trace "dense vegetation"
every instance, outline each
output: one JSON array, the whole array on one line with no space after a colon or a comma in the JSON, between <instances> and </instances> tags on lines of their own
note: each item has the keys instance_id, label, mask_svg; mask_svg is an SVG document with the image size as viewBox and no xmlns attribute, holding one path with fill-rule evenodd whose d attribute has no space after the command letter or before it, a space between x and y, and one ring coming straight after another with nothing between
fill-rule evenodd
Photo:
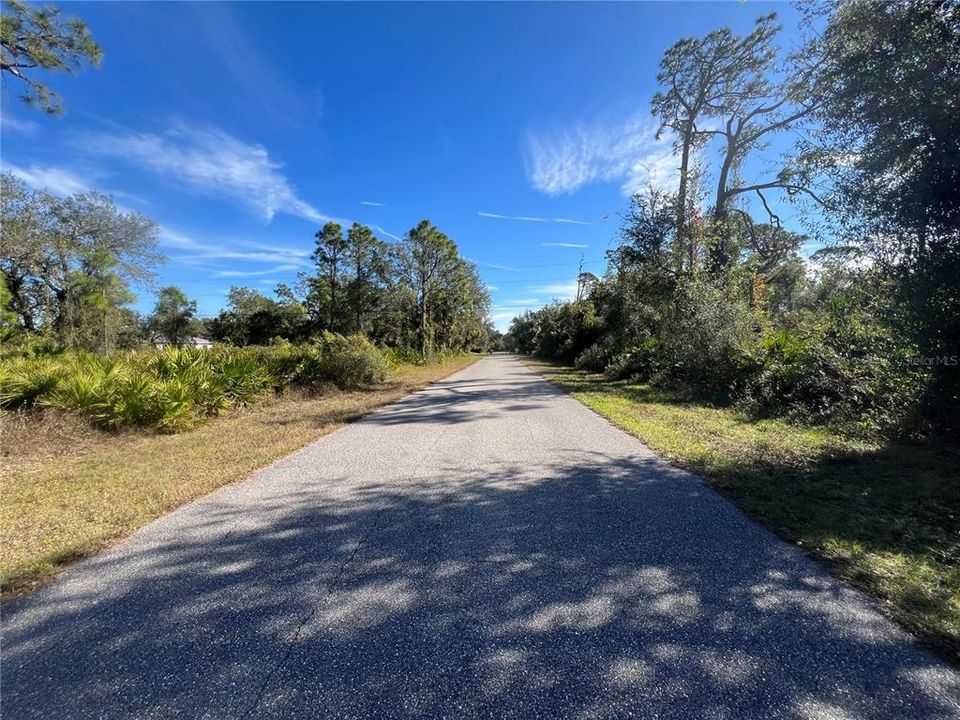
<instances>
[{"instance_id":1,"label":"dense vegetation","mask_svg":"<svg viewBox=\"0 0 960 720\"><path fill-rule=\"evenodd\" d=\"M580 275L577 300L553 304L515 319L507 338L509 347L619 378L632 378L686 397L736 405L756 417L782 416L809 423L828 423L868 435L949 437L957 431L960 371L960 125L957 121L960 73L960 5L909 0L879 4L852 0L807 8L808 38L799 50L786 56L775 46L780 28L772 15L758 19L755 30L742 38L725 29L680 41L664 53L652 110L675 143L681 171L675 188L651 188L633 197L624 216L618 246L608 252L608 269L602 276ZM772 139L787 149L780 168L747 181L743 165L770 166L762 151ZM785 227L783 205L804 223L805 235ZM801 253L804 243L821 246L807 263Z\"/></svg>"},{"instance_id":2,"label":"dense vegetation","mask_svg":"<svg viewBox=\"0 0 960 720\"><path fill-rule=\"evenodd\" d=\"M9 360L0 366L0 409L53 408L82 414L104 428L136 426L178 431L235 406L246 405L272 392L278 393L291 386L313 391L327 384L343 389L352 389L386 379L388 359L363 336L324 333L316 342L295 345L282 341L269 346L238 348L225 346L214 349L161 349L109 354L67 353L58 356Z\"/></svg>"},{"instance_id":3,"label":"dense vegetation","mask_svg":"<svg viewBox=\"0 0 960 720\"><path fill-rule=\"evenodd\" d=\"M443 353L486 348L490 331L487 324L489 297L474 267L460 257L452 240L424 220L393 246L376 238L370 229L355 223L344 236L340 226L329 222L316 234L315 273L302 273L296 290L281 284L272 298L250 288L231 288L227 306L216 318L199 319L196 303L175 286L160 289L153 313L143 318L131 308L133 284L149 282L160 257L156 250L157 225L143 215L119 209L109 197L93 192L62 198L30 189L12 175L2 175L2 216L4 229L0 253L0 410L49 408L80 413L105 429L135 426L173 431L192 426L202 419L291 386L315 391L328 384L345 390L385 379L389 356L417 363ZM215 349L191 348L197 336L219 342Z\"/></svg>"}]
</instances>

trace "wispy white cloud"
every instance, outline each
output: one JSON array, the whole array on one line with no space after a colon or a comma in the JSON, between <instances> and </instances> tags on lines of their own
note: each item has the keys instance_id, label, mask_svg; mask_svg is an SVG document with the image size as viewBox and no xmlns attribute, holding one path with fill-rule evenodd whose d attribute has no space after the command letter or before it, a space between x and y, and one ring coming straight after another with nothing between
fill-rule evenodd
<instances>
[{"instance_id":1,"label":"wispy white cloud","mask_svg":"<svg viewBox=\"0 0 960 720\"><path fill-rule=\"evenodd\" d=\"M375 225L370 228L377 233L394 240L400 242L402 238L392 233L377 225Z\"/></svg>"},{"instance_id":2,"label":"wispy white cloud","mask_svg":"<svg viewBox=\"0 0 960 720\"><path fill-rule=\"evenodd\" d=\"M520 268L499 264L475 260L470 258L466 258L468 261L473 263L478 266L512 272L521 272Z\"/></svg>"},{"instance_id":3,"label":"wispy white cloud","mask_svg":"<svg viewBox=\"0 0 960 720\"><path fill-rule=\"evenodd\" d=\"M310 251L302 248L273 245L256 242L241 242L233 241L225 243L205 239L201 240L166 225L160 225L158 234L160 244L168 249L181 251L186 254L174 256L170 259L186 265L211 266L215 267L221 261L231 261L271 263L275 265L279 261L283 264L278 266L288 270L311 267ZM241 276L216 273L219 277ZM264 272L252 274L267 274ZM221 271L230 273L235 271Z\"/></svg>"},{"instance_id":4,"label":"wispy white cloud","mask_svg":"<svg viewBox=\"0 0 960 720\"><path fill-rule=\"evenodd\" d=\"M386 207L385 203L377 202L373 201L362 200L359 204L372 207Z\"/></svg>"},{"instance_id":5,"label":"wispy white cloud","mask_svg":"<svg viewBox=\"0 0 960 720\"><path fill-rule=\"evenodd\" d=\"M588 244L573 243L557 242L545 242L540 245L546 247L553 247L572 248L583 249L590 248Z\"/></svg>"},{"instance_id":6,"label":"wispy white cloud","mask_svg":"<svg viewBox=\"0 0 960 720\"><path fill-rule=\"evenodd\" d=\"M550 297L553 299L566 300L571 300L575 298L578 284L575 280L564 283L555 283L529 287L528 290L537 294Z\"/></svg>"},{"instance_id":7,"label":"wispy white cloud","mask_svg":"<svg viewBox=\"0 0 960 720\"><path fill-rule=\"evenodd\" d=\"M487 283L486 288L486 289L491 292L498 291L500 288L494 285L488 284Z\"/></svg>"},{"instance_id":8,"label":"wispy white cloud","mask_svg":"<svg viewBox=\"0 0 960 720\"><path fill-rule=\"evenodd\" d=\"M519 314L516 310L502 310L500 311L492 311L490 315L491 319L500 329L505 329L509 322L511 320Z\"/></svg>"},{"instance_id":9,"label":"wispy white cloud","mask_svg":"<svg viewBox=\"0 0 960 720\"><path fill-rule=\"evenodd\" d=\"M95 189L89 172L82 174L70 169L53 166L31 165L28 169L11 163L4 163L4 169L25 182L29 186L39 190L44 190L56 196L65 197L73 194L89 192ZM103 194L142 205L150 205L146 200L129 192L108 188L99 188ZM122 212L135 212L121 204L116 205ZM97 178L101 177L98 172Z\"/></svg>"},{"instance_id":10,"label":"wispy white cloud","mask_svg":"<svg viewBox=\"0 0 960 720\"><path fill-rule=\"evenodd\" d=\"M244 142L219 129L209 128L200 129L178 124L163 134L141 133L102 134L87 137L86 147L96 153L126 161L172 179L194 191L202 194L229 197L249 207L269 221L279 212L301 217L316 222L324 222L331 219L300 197L281 171L282 164L272 160L264 146Z\"/></svg>"},{"instance_id":11,"label":"wispy white cloud","mask_svg":"<svg viewBox=\"0 0 960 720\"><path fill-rule=\"evenodd\" d=\"M4 163L4 170L12 174L31 187L40 190L45 190L53 195L64 196L85 192L91 189L86 179L67 169L50 166L31 165L28 169L11 163Z\"/></svg>"},{"instance_id":12,"label":"wispy white cloud","mask_svg":"<svg viewBox=\"0 0 960 720\"><path fill-rule=\"evenodd\" d=\"M509 216L501 214L484 211L479 211L477 214L482 217L497 219L532 222L547 223L560 223L582 225L589 225L590 223L573 219L561 217L552 218L548 218L532 216Z\"/></svg>"},{"instance_id":13,"label":"wispy white cloud","mask_svg":"<svg viewBox=\"0 0 960 720\"><path fill-rule=\"evenodd\" d=\"M299 270L300 265L292 264L278 265L274 267L263 270L252 271L232 270L224 270L215 272L214 276L222 278L257 277L279 273Z\"/></svg>"},{"instance_id":14,"label":"wispy white cloud","mask_svg":"<svg viewBox=\"0 0 960 720\"><path fill-rule=\"evenodd\" d=\"M531 298L512 298L504 301L496 307L535 306L539 305L542 302L537 298L533 297Z\"/></svg>"},{"instance_id":15,"label":"wispy white cloud","mask_svg":"<svg viewBox=\"0 0 960 720\"><path fill-rule=\"evenodd\" d=\"M225 89L229 95L243 101L236 103L235 107L247 109L251 114L261 118L267 116L271 125L292 126L314 125L322 115L324 107L324 95L320 86L304 87L293 80L290 73L283 72L275 61L268 48L259 40L257 30L228 3L191 3L186 6L192 11L195 23L206 34L204 47L223 64L230 74L232 81Z\"/></svg>"},{"instance_id":16,"label":"wispy white cloud","mask_svg":"<svg viewBox=\"0 0 960 720\"><path fill-rule=\"evenodd\" d=\"M32 120L19 118L12 115L9 110L3 109L0 113L0 130L5 133L15 133L28 136L32 136L38 132L40 128L39 124Z\"/></svg>"},{"instance_id":17,"label":"wispy white cloud","mask_svg":"<svg viewBox=\"0 0 960 720\"><path fill-rule=\"evenodd\" d=\"M528 179L533 187L549 195L555 195L573 192L588 184L596 182L619 182L625 195L632 194L648 184L661 185L668 184L678 171L669 138L656 139L656 125L644 115L639 114L620 124L598 123L545 133L528 133L525 140L525 157Z\"/></svg>"}]
</instances>

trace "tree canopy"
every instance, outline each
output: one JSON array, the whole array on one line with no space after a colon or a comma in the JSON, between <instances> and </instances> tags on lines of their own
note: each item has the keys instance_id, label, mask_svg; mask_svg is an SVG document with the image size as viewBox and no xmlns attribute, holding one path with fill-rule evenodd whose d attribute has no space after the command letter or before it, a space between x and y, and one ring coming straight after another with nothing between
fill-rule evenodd
<instances>
[{"instance_id":1,"label":"tree canopy","mask_svg":"<svg viewBox=\"0 0 960 720\"><path fill-rule=\"evenodd\" d=\"M130 289L131 283L145 283L153 279L153 269L162 257L156 250L158 229L155 223L141 214L118 209L110 197L94 191L58 198L44 191L32 190L12 174L0 175L0 197L3 231L0 241L0 271L10 297L8 308L17 315L17 324L28 331L52 334L69 346L91 349L110 349L115 345L122 326L131 319L125 307L134 299Z\"/></svg>"},{"instance_id":2,"label":"tree canopy","mask_svg":"<svg viewBox=\"0 0 960 720\"><path fill-rule=\"evenodd\" d=\"M23 83L24 89L20 97L28 106L37 108L48 114L57 115L64 110L59 94L34 76L33 70L62 72L69 75L77 74L85 65L99 66L103 53L84 22L74 17L64 17L58 7L53 5L33 6L19 0L4 0L0 24L0 69L4 78L12 77Z\"/></svg>"}]
</instances>

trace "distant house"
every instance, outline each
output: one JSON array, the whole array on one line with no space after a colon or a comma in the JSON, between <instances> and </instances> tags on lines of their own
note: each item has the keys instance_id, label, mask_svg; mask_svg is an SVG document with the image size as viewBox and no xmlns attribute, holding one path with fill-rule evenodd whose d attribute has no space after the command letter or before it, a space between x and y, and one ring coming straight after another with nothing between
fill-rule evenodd
<instances>
[{"instance_id":1,"label":"distant house","mask_svg":"<svg viewBox=\"0 0 960 720\"><path fill-rule=\"evenodd\" d=\"M180 347L192 347L209 349L214 347L215 343L212 341L203 337L193 336L184 340ZM164 337L158 334L154 334L149 338L149 342L157 348L162 349L171 345Z\"/></svg>"}]
</instances>

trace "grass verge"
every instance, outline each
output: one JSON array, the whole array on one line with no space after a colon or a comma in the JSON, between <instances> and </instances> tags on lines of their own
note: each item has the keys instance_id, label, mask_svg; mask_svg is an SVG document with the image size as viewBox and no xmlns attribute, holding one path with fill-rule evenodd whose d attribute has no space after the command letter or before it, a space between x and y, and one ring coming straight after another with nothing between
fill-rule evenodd
<instances>
[{"instance_id":1,"label":"grass verge","mask_svg":"<svg viewBox=\"0 0 960 720\"><path fill-rule=\"evenodd\" d=\"M834 573L877 597L884 612L955 663L960 657L960 448L946 444L926 446L866 442L846 438L822 428L802 427L773 420L753 421L730 409L680 402L662 391L541 361L527 360L527 365L677 465L696 472L728 496L751 517L828 565Z\"/></svg>"},{"instance_id":2,"label":"grass verge","mask_svg":"<svg viewBox=\"0 0 960 720\"><path fill-rule=\"evenodd\" d=\"M4 600L36 588L68 564L100 550L170 510L226 484L248 477L253 471L371 411L473 363L477 356L448 357L438 364L421 366L400 365L386 382L363 390L347 392L334 391L316 398L287 396L213 420L195 429L175 435L149 434L142 432L107 433L95 430L75 416L0 414L0 508L0 588Z\"/></svg>"}]
</instances>

